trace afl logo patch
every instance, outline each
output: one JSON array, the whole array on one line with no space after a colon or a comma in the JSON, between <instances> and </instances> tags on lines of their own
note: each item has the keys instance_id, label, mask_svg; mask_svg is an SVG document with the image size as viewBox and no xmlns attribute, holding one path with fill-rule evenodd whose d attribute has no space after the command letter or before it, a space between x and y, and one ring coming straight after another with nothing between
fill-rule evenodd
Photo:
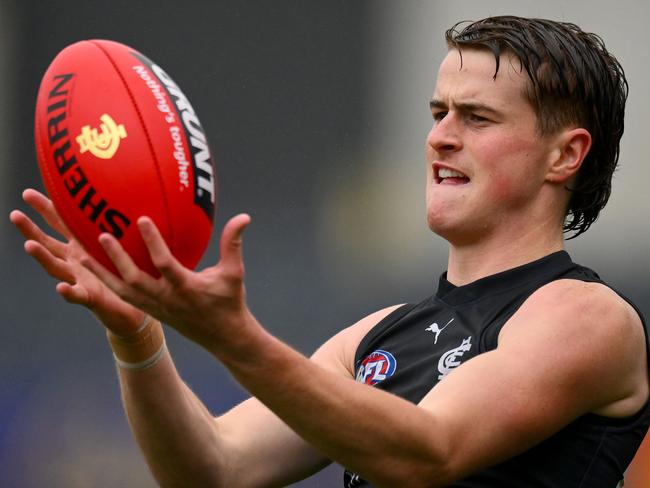
<instances>
[{"instance_id":1,"label":"afl logo patch","mask_svg":"<svg viewBox=\"0 0 650 488\"><path fill-rule=\"evenodd\" d=\"M356 377L356 381L370 385L374 385L392 376L396 369L397 362L392 354L383 350L376 350L359 362L358 371Z\"/></svg>"}]
</instances>

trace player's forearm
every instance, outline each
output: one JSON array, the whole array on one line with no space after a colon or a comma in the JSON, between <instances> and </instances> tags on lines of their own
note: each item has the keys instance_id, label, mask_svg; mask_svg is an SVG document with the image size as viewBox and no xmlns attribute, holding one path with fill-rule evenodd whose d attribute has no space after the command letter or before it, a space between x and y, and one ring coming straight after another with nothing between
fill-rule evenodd
<instances>
[{"instance_id":1,"label":"player's forearm","mask_svg":"<svg viewBox=\"0 0 650 488\"><path fill-rule=\"evenodd\" d=\"M442 486L450 479L446 462L446 443L432 414L400 398L334 374L322 368L263 331L246 344L246 352L231 347L214 352L242 385L272 410L298 434L329 457L359 474L378 486L397 486L406 482L411 486Z\"/></svg>"},{"instance_id":2,"label":"player's forearm","mask_svg":"<svg viewBox=\"0 0 650 488\"><path fill-rule=\"evenodd\" d=\"M118 367L123 401L131 428L153 474L161 486L183 487L188 486L226 486L220 481L225 475L223 468L225 464L220 447L216 423L206 408L181 380L168 353L166 351L160 361L152 367L142 371L130 371Z\"/></svg>"}]
</instances>

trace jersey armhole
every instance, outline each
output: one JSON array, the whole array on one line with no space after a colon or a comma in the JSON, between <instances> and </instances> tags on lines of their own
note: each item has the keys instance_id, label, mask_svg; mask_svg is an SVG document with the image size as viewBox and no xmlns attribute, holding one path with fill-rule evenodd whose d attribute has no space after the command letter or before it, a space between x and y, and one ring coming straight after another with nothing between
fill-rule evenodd
<instances>
[{"instance_id":1,"label":"jersey armhole","mask_svg":"<svg viewBox=\"0 0 650 488\"><path fill-rule=\"evenodd\" d=\"M355 368L361 358L360 357L360 352L366 349L372 341L378 337L383 331L402 318L415 308L417 304L407 303L395 309L387 315L368 331L368 332L360 341L355 352L354 362Z\"/></svg>"}]
</instances>

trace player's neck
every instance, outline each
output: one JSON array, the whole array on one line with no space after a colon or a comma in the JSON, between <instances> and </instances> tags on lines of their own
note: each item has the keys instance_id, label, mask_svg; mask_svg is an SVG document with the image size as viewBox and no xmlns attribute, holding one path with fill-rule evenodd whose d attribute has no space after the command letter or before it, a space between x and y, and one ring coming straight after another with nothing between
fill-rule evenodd
<instances>
[{"instance_id":1,"label":"player's neck","mask_svg":"<svg viewBox=\"0 0 650 488\"><path fill-rule=\"evenodd\" d=\"M453 285L461 286L491 275L529 263L552 253L564 249L564 242L561 230L550 230L543 225L538 227L532 227L523 232L520 228L516 233L504 233L494 235L487 239L462 245L450 244L447 278Z\"/></svg>"}]
</instances>

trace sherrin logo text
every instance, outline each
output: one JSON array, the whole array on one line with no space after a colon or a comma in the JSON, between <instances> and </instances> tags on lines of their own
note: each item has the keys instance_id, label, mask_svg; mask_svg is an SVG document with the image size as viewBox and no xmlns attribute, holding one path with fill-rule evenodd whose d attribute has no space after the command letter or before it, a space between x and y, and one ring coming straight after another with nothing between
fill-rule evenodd
<instances>
[{"instance_id":1,"label":"sherrin logo text","mask_svg":"<svg viewBox=\"0 0 650 488\"><path fill-rule=\"evenodd\" d=\"M67 125L69 85L74 77L73 73L65 73L54 76L49 82L51 86L47 100L47 144L56 170L56 174L62 181L63 187L84 217L97 226L103 232L109 232L119 239L123 236L131 221L124 213L112 207L110 203L101 195L91 182L77 159L77 155L73 147ZM39 150L47 150L44 146Z\"/></svg>"}]
</instances>

